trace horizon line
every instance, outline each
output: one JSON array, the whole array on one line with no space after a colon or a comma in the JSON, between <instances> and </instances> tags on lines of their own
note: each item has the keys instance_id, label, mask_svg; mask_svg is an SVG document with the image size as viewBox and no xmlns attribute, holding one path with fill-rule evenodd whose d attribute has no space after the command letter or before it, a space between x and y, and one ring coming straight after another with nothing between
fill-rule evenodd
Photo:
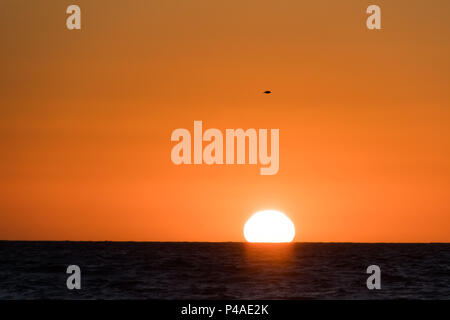
<instances>
[{"instance_id":1,"label":"horizon line","mask_svg":"<svg viewBox=\"0 0 450 320\"><path fill-rule=\"evenodd\" d=\"M303 241L281 242L278 243L274 242L259 242L237 241L169 241L147 240L0 240L0 242L78 242L101 243L109 242L116 243L213 243L237 243L235 244L245 243L258 245L259 244L314 244L450 244L450 242L441 242L437 241L425 242L382 242L384 241L376 242L366 242L338 241Z\"/></svg>"}]
</instances>

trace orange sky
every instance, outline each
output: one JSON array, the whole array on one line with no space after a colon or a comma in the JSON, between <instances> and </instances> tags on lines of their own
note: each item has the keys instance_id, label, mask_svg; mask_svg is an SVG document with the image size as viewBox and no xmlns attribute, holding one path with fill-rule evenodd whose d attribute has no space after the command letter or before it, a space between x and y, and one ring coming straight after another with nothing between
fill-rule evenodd
<instances>
[{"instance_id":1,"label":"orange sky","mask_svg":"<svg viewBox=\"0 0 450 320\"><path fill-rule=\"evenodd\" d=\"M297 227L296 241L407 242L450 242L450 1L298 1L176 0L140 1L45 1L5 0L0 3L0 239L51 240L244 241L242 229L247 218L257 210L271 208L285 212ZM204 128L280 128L280 170L275 176L260 176L258 165L224 166L176 166L170 161L171 132L178 127L193 130L193 120L202 120ZM370 3L382 6L382 31L370 31L365 28L365 9ZM77 3L82 9L82 31L68 31L65 27L67 5ZM271 95L261 94L265 90L273 90Z\"/></svg>"}]
</instances>

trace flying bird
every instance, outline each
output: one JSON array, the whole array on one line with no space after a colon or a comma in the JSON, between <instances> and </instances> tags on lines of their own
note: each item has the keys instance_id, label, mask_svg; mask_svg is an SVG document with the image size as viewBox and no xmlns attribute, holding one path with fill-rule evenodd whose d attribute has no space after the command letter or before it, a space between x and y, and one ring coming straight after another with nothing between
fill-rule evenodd
<instances>
[{"instance_id":1,"label":"flying bird","mask_svg":"<svg viewBox=\"0 0 450 320\"><path fill-rule=\"evenodd\" d=\"M269 90L267 90L262 93L266 94L270 94L273 93Z\"/></svg>"}]
</instances>

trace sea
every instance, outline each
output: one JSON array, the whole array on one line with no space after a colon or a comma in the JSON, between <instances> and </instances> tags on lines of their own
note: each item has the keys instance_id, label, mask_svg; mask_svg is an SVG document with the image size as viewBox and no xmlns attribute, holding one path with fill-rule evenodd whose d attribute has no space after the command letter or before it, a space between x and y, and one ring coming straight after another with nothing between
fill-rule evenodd
<instances>
[{"instance_id":1,"label":"sea","mask_svg":"<svg viewBox=\"0 0 450 320\"><path fill-rule=\"evenodd\" d=\"M231 242L227 243L191 242L80 242L0 241L0 300L67 299L214 299L432 299L450 299L450 244L416 244L316 243L262 244ZM80 289L68 289L67 280L72 274L66 272L71 264L80 268ZM367 273L368 266L377 266L380 271L380 289L369 289L366 282L373 273Z\"/></svg>"}]
</instances>

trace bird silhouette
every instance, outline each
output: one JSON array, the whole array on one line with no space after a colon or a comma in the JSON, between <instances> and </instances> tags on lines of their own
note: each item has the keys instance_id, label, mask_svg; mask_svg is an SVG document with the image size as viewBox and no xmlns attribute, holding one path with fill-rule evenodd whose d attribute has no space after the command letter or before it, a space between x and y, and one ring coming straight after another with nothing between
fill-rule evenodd
<instances>
[{"instance_id":1,"label":"bird silhouette","mask_svg":"<svg viewBox=\"0 0 450 320\"><path fill-rule=\"evenodd\" d=\"M270 94L273 93L269 90L267 90L262 93L266 94Z\"/></svg>"}]
</instances>

